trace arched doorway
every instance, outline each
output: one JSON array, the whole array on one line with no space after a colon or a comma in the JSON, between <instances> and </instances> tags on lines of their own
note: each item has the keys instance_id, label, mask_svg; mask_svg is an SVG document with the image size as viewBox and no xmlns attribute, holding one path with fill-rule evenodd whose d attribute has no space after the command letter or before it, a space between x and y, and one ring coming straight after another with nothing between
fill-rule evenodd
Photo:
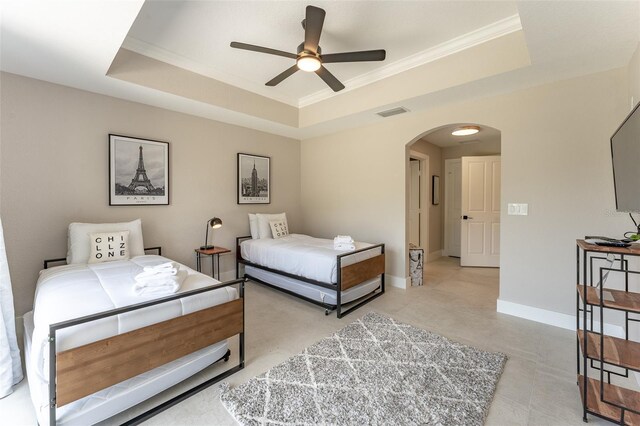
<instances>
[{"instance_id":1,"label":"arched doorway","mask_svg":"<svg viewBox=\"0 0 640 426\"><path fill-rule=\"evenodd\" d=\"M424 253L424 267L428 269L428 263L444 256L471 259L471 266L498 266L499 251L500 177L501 131L486 125L473 123L451 123L424 132L406 146L406 245L420 246ZM478 205L486 204L492 219L483 218ZM452 132L464 128L478 131L472 134L457 136ZM468 194L463 204L462 195L465 184L465 191L472 193L470 206ZM463 158L467 165L465 181L463 185ZM465 257L461 251L465 247L465 253L474 255ZM482 259L477 253L484 253L487 259ZM469 211L477 212L476 216L469 215ZM409 271L409 259L406 267Z\"/></svg>"}]
</instances>

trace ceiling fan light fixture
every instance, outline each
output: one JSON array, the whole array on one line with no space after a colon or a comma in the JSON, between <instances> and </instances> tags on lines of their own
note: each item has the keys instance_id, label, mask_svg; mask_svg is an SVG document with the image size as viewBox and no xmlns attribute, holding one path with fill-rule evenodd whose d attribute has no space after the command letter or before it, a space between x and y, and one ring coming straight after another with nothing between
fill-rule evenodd
<instances>
[{"instance_id":1,"label":"ceiling fan light fixture","mask_svg":"<svg viewBox=\"0 0 640 426\"><path fill-rule=\"evenodd\" d=\"M302 23L304 31L304 39L297 49L297 53L293 53L234 41L229 44L231 48L239 49L279 56L296 60L297 62L264 84L268 87L274 87L300 70L310 73L314 72L321 79L336 93L346 88L323 64L332 63L383 61L386 57L386 51L382 49L363 51L345 52L330 54L324 54L319 44L326 13L324 9L309 5L305 9L305 17Z\"/></svg>"},{"instance_id":2,"label":"ceiling fan light fixture","mask_svg":"<svg viewBox=\"0 0 640 426\"><path fill-rule=\"evenodd\" d=\"M461 126L463 127L456 128L451 134L454 136L466 136L475 134L479 132L480 130L481 129L477 126Z\"/></svg>"},{"instance_id":3,"label":"ceiling fan light fixture","mask_svg":"<svg viewBox=\"0 0 640 426\"><path fill-rule=\"evenodd\" d=\"M314 72L321 68L321 62L318 57L312 56L302 56L296 60L297 65L300 70L307 72Z\"/></svg>"}]
</instances>

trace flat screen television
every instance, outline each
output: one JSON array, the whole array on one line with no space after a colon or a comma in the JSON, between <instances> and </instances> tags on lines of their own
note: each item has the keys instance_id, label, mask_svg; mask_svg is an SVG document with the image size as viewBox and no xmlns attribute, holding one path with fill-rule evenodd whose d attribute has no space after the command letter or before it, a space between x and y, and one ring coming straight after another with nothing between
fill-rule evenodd
<instances>
[{"instance_id":1,"label":"flat screen television","mask_svg":"<svg viewBox=\"0 0 640 426\"><path fill-rule=\"evenodd\" d=\"M616 203L616 210L620 212L640 212L640 103L638 103L611 137L611 149L613 165L614 183Z\"/></svg>"}]
</instances>

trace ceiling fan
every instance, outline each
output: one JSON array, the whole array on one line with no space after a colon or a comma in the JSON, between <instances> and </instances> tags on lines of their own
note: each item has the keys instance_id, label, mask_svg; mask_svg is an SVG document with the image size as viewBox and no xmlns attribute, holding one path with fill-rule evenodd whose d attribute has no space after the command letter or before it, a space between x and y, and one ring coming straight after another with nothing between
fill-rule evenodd
<instances>
[{"instance_id":1,"label":"ceiling fan","mask_svg":"<svg viewBox=\"0 0 640 426\"><path fill-rule=\"evenodd\" d=\"M376 50L349 52L329 54L322 54L319 42L326 13L323 9L312 6L306 6L306 16L302 23L305 34L304 42L299 45L296 54L259 46L238 42L231 42L230 46L234 48L281 56L297 60L295 64L266 83L267 86L275 86L299 70L316 73L333 91L338 92L346 87L322 65L328 63L375 61L384 61L386 54L385 50Z\"/></svg>"}]
</instances>

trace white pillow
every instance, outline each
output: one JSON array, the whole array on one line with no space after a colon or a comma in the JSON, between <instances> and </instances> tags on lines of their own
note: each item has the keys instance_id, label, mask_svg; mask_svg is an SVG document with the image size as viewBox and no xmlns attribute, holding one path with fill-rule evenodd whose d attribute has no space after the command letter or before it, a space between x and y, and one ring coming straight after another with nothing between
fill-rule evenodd
<instances>
[{"instance_id":1,"label":"white pillow","mask_svg":"<svg viewBox=\"0 0 640 426\"><path fill-rule=\"evenodd\" d=\"M283 237L289 235L288 226L286 221L278 220L270 220L270 226L272 233L273 239L278 239Z\"/></svg>"},{"instance_id":2,"label":"white pillow","mask_svg":"<svg viewBox=\"0 0 640 426\"><path fill-rule=\"evenodd\" d=\"M275 220L283 221L288 228L286 213L281 213L279 214L257 214L258 224L258 233L260 239L268 239L273 238L270 225L270 221Z\"/></svg>"},{"instance_id":3,"label":"white pillow","mask_svg":"<svg viewBox=\"0 0 640 426\"><path fill-rule=\"evenodd\" d=\"M89 235L93 233L120 231L129 230L129 253L131 257L144 255L144 246L140 218L130 222L114 223L101 223L97 224L89 223L70 223L68 230L68 241L67 264L87 264L90 254L90 239Z\"/></svg>"},{"instance_id":4,"label":"white pillow","mask_svg":"<svg viewBox=\"0 0 640 426\"><path fill-rule=\"evenodd\" d=\"M127 260L130 258L129 253L129 235L130 231L126 231L99 233L90 233L90 239L91 249L88 264L113 261L118 260Z\"/></svg>"},{"instance_id":5,"label":"white pillow","mask_svg":"<svg viewBox=\"0 0 640 426\"><path fill-rule=\"evenodd\" d=\"M258 215L249 213L248 215L249 217L250 232L252 239L259 239L258 225L258 221L257 216Z\"/></svg>"}]
</instances>

